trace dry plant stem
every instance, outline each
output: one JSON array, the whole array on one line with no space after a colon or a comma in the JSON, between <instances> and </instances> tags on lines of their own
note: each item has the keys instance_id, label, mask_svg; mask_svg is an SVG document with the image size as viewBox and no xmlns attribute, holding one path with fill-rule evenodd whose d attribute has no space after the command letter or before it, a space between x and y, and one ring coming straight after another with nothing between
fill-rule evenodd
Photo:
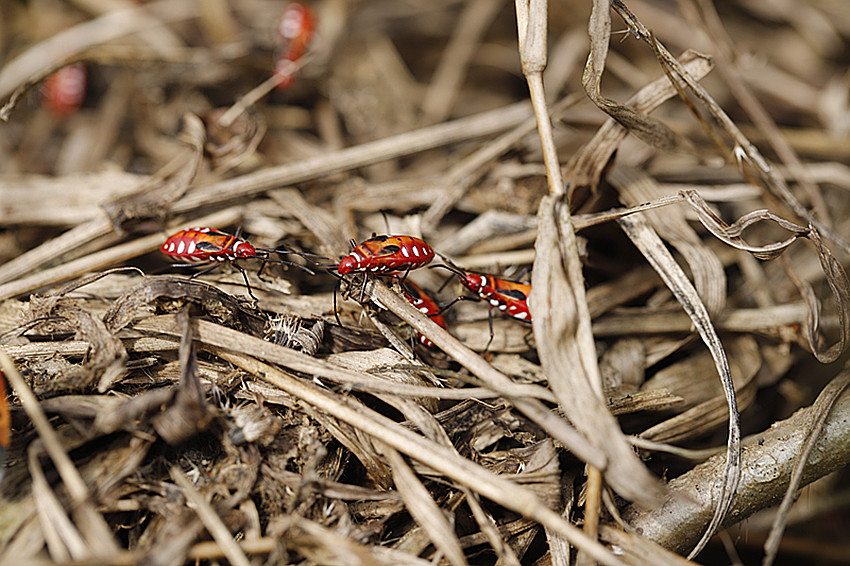
<instances>
[{"instance_id":1,"label":"dry plant stem","mask_svg":"<svg viewBox=\"0 0 850 566\"><path fill-rule=\"evenodd\" d=\"M602 494L602 474L597 468L589 467L587 474L587 495L585 509L585 516L584 531L591 539L596 539L598 533L600 513L600 506Z\"/></svg>"},{"instance_id":2,"label":"dry plant stem","mask_svg":"<svg viewBox=\"0 0 850 566\"><path fill-rule=\"evenodd\" d=\"M50 262L55 261L57 257L84 244L113 232L114 228L108 216L101 211L97 217L78 225L59 236L3 264L0 268L0 283L8 282L19 278L37 268Z\"/></svg>"},{"instance_id":3,"label":"dry plant stem","mask_svg":"<svg viewBox=\"0 0 850 566\"><path fill-rule=\"evenodd\" d=\"M601 496L602 498L603 479L601 471L593 467L589 467L587 471L587 491L585 507L584 524L584 533L591 539L596 540L598 536ZM593 563L586 554L580 553L577 557L576 566L592 566Z\"/></svg>"},{"instance_id":4,"label":"dry plant stem","mask_svg":"<svg viewBox=\"0 0 850 566\"><path fill-rule=\"evenodd\" d=\"M761 433L750 436L743 442L742 461L742 474L735 501L724 526L729 526L745 519L755 512L776 504L784 495L790 482L791 473L811 429L810 425L817 417L821 408L814 406L799 410L788 419L776 423ZM670 482L669 486L674 490L663 506L648 510L632 506L624 510L623 517L642 535L673 551L684 552L693 546L701 532L710 521L718 502L717 477L725 465L726 455L717 455ZM831 409L821 434L805 465L801 487L850 464L850 392L845 389Z\"/></svg>"},{"instance_id":5,"label":"dry plant stem","mask_svg":"<svg viewBox=\"0 0 850 566\"><path fill-rule=\"evenodd\" d=\"M392 471L393 481L407 508L414 520L425 530L435 547L445 556L449 563L455 566L467 565L465 556L452 526L447 519L428 491L402 456L394 449L386 447L382 451L387 458Z\"/></svg>"},{"instance_id":6,"label":"dry plant stem","mask_svg":"<svg viewBox=\"0 0 850 566\"><path fill-rule=\"evenodd\" d=\"M21 404L34 426L48 454L56 467L58 473L66 487L71 498L79 528L83 530L92 551L96 556L108 555L119 549L104 518L95 509L88 487L62 445L61 440L50 424L37 399L8 355L0 350L0 367L20 400Z\"/></svg>"},{"instance_id":7,"label":"dry plant stem","mask_svg":"<svg viewBox=\"0 0 850 566\"><path fill-rule=\"evenodd\" d=\"M209 532L213 537L230 563L237 566L252 566L250 562L243 551L219 516L198 490L192 484L188 477L176 466L171 466L170 473L172 478L190 503Z\"/></svg>"},{"instance_id":8,"label":"dry plant stem","mask_svg":"<svg viewBox=\"0 0 850 566\"><path fill-rule=\"evenodd\" d=\"M543 525L553 530L587 553L600 563L621 566L625 565L599 544L590 540L578 529L547 507L529 490L504 479L459 456L451 449L429 440L403 427L397 423L364 407L351 405L311 384L291 377L270 366L242 354L220 351L217 355L269 383L334 417L381 441L385 444L455 481L472 489L495 502Z\"/></svg>"},{"instance_id":9,"label":"dry plant stem","mask_svg":"<svg viewBox=\"0 0 850 566\"><path fill-rule=\"evenodd\" d=\"M100 270L156 250L170 234L169 232L158 232L153 234L91 254L33 274L29 276L0 285L0 300L27 293L77 277L85 273ZM190 224L204 226L228 225L237 222L242 215L242 206L229 208L204 217L189 221L183 220L179 226ZM48 250L50 241L32 251L41 256L43 250ZM171 223L172 228L179 225ZM92 224L99 223L96 219Z\"/></svg>"},{"instance_id":10,"label":"dry plant stem","mask_svg":"<svg viewBox=\"0 0 850 566\"><path fill-rule=\"evenodd\" d=\"M545 102L542 75L547 60L546 47L547 10L545 1L517 0L516 5L520 55L523 71L528 82L539 130L550 193L540 204L538 215L537 255L534 262L530 302L535 339L542 366L561 407L579 430L607 455L608 465L604 468L608 482L625 497L646 504L656 503L661 494L661 486L637 458L603 401L599 371L584 288L582 268L568 206L563 200L566 194ZM555 313L554 304L561 305Z\"/></svg>"},{"instance_id":11,"label":"dry plant stem","mask_svg":"<svg viewBox=\"0 0 850 566\"><path fill-rule=\"evenodd\" d=\"M493 134L515 127L531 115L529 104L522 102L498 109L389 137L292 163L266 169L202 187L194 188L172 206L172 212L179 214L190 212L198 208L211 206L242 199L266 190L322 177L438 147Z\"/></svg>"},{"instance_id":12,"label":"dry plant stem","mask_svg":"<svg viewBox=\"0 0 850 566\"><path fill-rule=\"evenodd\" d=\"M727 358L721 342L715 331L706 308L699 296L660 238L644 219L637 217L626 217L618 221L625 232L635 244L660 276L690 317L711 354L721 381L729 409L729 418L726 466L723 475L721 494L716 512L708 527L689 556L691 559L705 546L722 522L732 504L741 473L740 462L741 449L740 421L734 387Z\"/></svg>"},{"instance_id":13,"label":"dry plant stem","mask_svg":"<svg viewBox=\"0 0 850 566\"><path fill-rule=\"evenodd\" d=\"M765 555L762 564L766 566L771 566L777 556L785 525L792 505L796 499L797 492L801 483L807 462L823 430L825 423L836 400L847 388L850 383L850 372L846 368L828 384L821 392L812 407L814 413L812 421L808 427L806 440L803 444L794 464L787 490L781 504L778 509L769 535L764 545Z\"/></svg>"},{"instance_id":14,"label":"dry plant stem","mask_svg":"<svg viewBox=\"0 0 850 566\"><path fill-rule=\"evenodd\" d=\"M562 418L547 408L537 400L513 396L509 393L515 385L509 378L494 368L481 357L461 343L453 336L415 308L401 296L389 289L379 281L373 281L369 287L373 301L379 306L389 310L426 337L488 386L502 393L513 405L530 419L546 430L551 436L561 443L577 457L588 464L601 468L605 467L606 458L603 452L591 444Z\"/></svg>"},{"instance_id":15,"label":"dry plant stem","mask_svg":"<svg viewBox=\"0 0 850 566\"><path fill-rule=\"evenodd\" d=\"M236 348L250 355L285 367L291 370L334 382L349 385L354 389L414 397L432 397L449 399L490 398L497 396L522 399L531 394L536 394L549 401L553 400L545 389L511 382L502 376L507 382L491 391L474 388L456 390L396 383L368 373L349 370L246 334L208 322L195 320L197 334L203 343L216 348ZM180 332L173 314L144 319L133 327L137 330L165 334L180 337ZM579 444L577 448L580 454L583 445ZM589 457L594 460L594 454L590 452Z\"/></svg>"}]
</instances>

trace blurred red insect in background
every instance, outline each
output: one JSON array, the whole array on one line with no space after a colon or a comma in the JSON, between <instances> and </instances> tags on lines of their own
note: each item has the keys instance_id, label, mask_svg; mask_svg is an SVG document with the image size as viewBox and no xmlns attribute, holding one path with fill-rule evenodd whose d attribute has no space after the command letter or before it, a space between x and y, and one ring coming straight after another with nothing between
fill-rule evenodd
<instances>
[{"instance_id":1,"label":"blurred red insect in background","mask_svg":"<svg viewBox=\"0 0 850 566\"><path fill-rule=\"evenodd\" d=\"M11 443L11 415L8 407L5 378L0 371L0 450L4 449L8 449Z\"/></svg>"},{"instance_id":2,"label":"blurred red insect in background","mask_svg":"<svg viewBox=\"0 0 850 566\"><path fill-rule=\"evenodd\" d=\"M42 85L41 91L42 103L45 108L58 117L66 117L77 111L81 106L85 98L87 83L87 69L82 63L77 62L62 67L46 78Z\"/></svg>"},{"instance_id":3,"label":"blurred red insect in background","mask_svg":"<svg viewBox=\"0 0 850 566\"><path fill-rule=\"evenodd\" d=\"M306 51L314 35L316 24L316 18L312 8L301 2L291 2L284 10L278 23L277 30L279 46L276 51L274 73L280 81L275 88L279 90L285 90L294 82L296 75L296 64Z\"/></svg>"}]
</instances>

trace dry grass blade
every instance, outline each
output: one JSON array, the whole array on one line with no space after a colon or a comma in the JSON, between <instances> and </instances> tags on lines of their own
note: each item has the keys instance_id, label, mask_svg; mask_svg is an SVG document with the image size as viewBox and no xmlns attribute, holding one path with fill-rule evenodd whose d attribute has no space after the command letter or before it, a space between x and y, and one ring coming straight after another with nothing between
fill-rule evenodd
<instances>
[{"instance_id":1,"label":"dry grass blade","mask_svg":"<svg viewBox=\"0 0 850 566\"><path fill-rule=\"evenodd\" d=\"M542 72L547 62L547 11L545 2L523 2L518 0L517 9L520 55L536 115L546 169L550 195L541 201L538 214L538 233L532 281L532 291L529 299L538 354L551 386L561 406L570 419L587 438L607 454L606 479L624 497L647 504L656 502L661 492L659 484L635 456L615 420L607 411L601 398L601 382L584 291L584 280L568 206L562 199L565 193L544 95ZM568 308L552 309L554 300L560 301Z\"/></svg>"},{"instance_id":2,"label":"dry grass blade","mask_svg":"<svg viewBox=\"0 0 850 566\"><path fill-rule=\"evenodd\" d=\"M7 354L0 350L0 367L20 400L23 407L36 429L47 453L53 461L60 476L74 504L78 510L76 515L78 526L85 536L92 553L96 556L108 556L119 549L108 526L102 516L96 510L88 487L66 451L39 404L37 399Z\"/></svg>"},{"instance_id":3,"label":"dry grass blade","mask_svg":"<svg viewBox=\"0 0 850 566\"><path fill-rule=\"evenodd\" d=\"M811 409L813 419L805 431L806 439L796 456L793 468L791 472L787 490L778 509L769 535L764 545L765 555L762 562L763 566L771 566L776 558L790 509L796 498L797 492L801 484L805 469L811 454L824 428L827 419L838 398L847 388L850 383L850 370L846 369L834 378L821 392Z\"/></svg>"},{"instance_id":4,"label":"dry grass blade","mask_svg":"<svg viewBox=\"0 0 850 566\"><path fill-rule=\"evenodd\" d=\"M173 479L194 508L210 533L214 538L231 564L238 566L250 566L250 562L231 534L229 530L215 511L207 502L202 494L196 490L189 479L178 467L173 466L170 471Z\"/></svg>"},{"instance_id":5,"label":"dry grass blade","mask_svg":"<svg viewBox=\"0 0 850 566\"><path fill-rule=\"evenodd\" d=\"M734 499L741 472L741 441L740 422L735 391L726 354L705 307L696 291L655 232L640 217L626 217L617 221L626 233L661 277L692 320L702 339L710 351L723 387L729 413L726 465L722 475L723 479L721 493L715 513L689 557L693 557L702 550L727 515Z\"/></svg>"},{"instance_id":6,"label":"dry grass blade","mask_svg":"<svg viewBox=\"0 0 850 566\"><path fill-rule=\"evenodd\" d=\"M407 508L415 520L427 533L434 545L445 557L452 564L456 566L468 564L463 551L451 525L428 491L404 459L397 451L387 447L383 452L388 459L393 475L393 481Z\"/></svg>"},{"instance_id":7,"label":"dry grass blade","mask_svg":"<svg viewBox=\"0 0 850 566\"><path fill-rule=\"evenodd\" d=\"M562 408L577 428L607 456L607 466L603 468L606 480L616 491L628 499L646 504L654 503L661 494L661 487L635 455L615 420L607 410L601 395L601 379L599 372L579 265L570 268L564 265L565 258L571 257L569 249L574 247L574 236L565 204L548 196L542 202L539 216L538 237L530 298L533 324L541 364ZM579 277L573 276L578 271Z\"/></svg>"},{"instance_id":8,"label":"dry grass blade","mask_svg":"<svg viewBox=\"0 0 850 566\"><path fill-rule=\"evenodd\" d=\"M352 406L321 391L316 387L292 378L270 366L258 362L242 354L222 352L218 355L321 410L375 438L438 472L494 501L550 528L601 563L622 566L622 562L597 543L588 539L575 527L547 507L528 490L493 474L463 458L459 458L454 451L415 434L386 418L368 409Z\"/></svg>"},{"instance_id":9,"label":"dry grass blade","mask_svg":"<svg viewBox=\"0 0 850 566\"><path fill-rule=\"evenodd\" d=\"M656 148L669 151L694 151L693 144L659 121L654 119L630 106L616 103L601 94L601 83L608 51L608 44L611 34L611 2L607 0L594 0L592 13L588 25L591 42L591 50L582 79L582 83L590 99L602 110L640 139Z\"/></svg>"}]
</instances>

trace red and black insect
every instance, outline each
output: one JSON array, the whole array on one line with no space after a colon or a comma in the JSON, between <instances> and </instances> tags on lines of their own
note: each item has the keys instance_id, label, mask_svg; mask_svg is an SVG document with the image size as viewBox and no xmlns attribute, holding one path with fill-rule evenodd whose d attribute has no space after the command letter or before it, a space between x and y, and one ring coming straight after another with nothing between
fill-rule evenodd
<instances>
[{"instance_id":1,"label":"red and black insect","mask_svg":"<svg viewBox=\"0 0 850 566\"><path fill-rule=\"evenodd\" d=\"M277 90L286 90L294 81L296 76L295 65L306 51L313 37L316 26L316 18L312 9L307 5L301 2L293 2L288 4L281 16L277 28L279 46L276 51L274 75L280 80L276 86Z\"/></svg>"},{"instance_id":2,"label":"red and black insect","mask_svg":"<svg viewBox=\"0 0 850 566\"><path fill-rule=\"evenodd\" d=\"M87 74L86 67L81 63L77 62L65 66L59 69L45 79L41 87L42 104L45 108L58 117L65 117L71 115L79 109L85 98L87 83Z\"/></svg>"},{"instance_id":3,"label":"red and black insect","mask_svg":"<svg viewBox=\"0 0 850 566\"><path fill-rule=\"evenodd\" d=\"M369 274L397 276L402 282L410 270L425 266L434 258L435 252L427 243L416 237L405 235L374 235L360 244L351 239L352 250L335 265L331 264L324 264L331 272L336 271L340 276L355 273L362 273L364 277L358 301L362 303ZM334 313L336 314L336 296L334 292Z\"/></svg>"},{"instance_id":4,"label":"red and black insect","mask_svg":"<svg viewBox=\"0 0 850 566\"><path fill-rule=\"evenodd\" d=\"M236 261L242 259L261 259L263 264L258 272L259 279L267 263L278 263L294 265L312 274L311 270L298 264L269 257L271 253L283 254L287 253L301 255L301 253L288 250L257 248L237 234L232 235L214 228L204 227L197 227L175 233L162 244L160 251L182 264L211 265L208 269L195 273L193 278L211 271L228 261L237 268L243 276L249 295L256 301L245 271Z\"/></svg>"},{"instance_id":5,"label":"red and black insect","mask_svg":"<svg viewBox=\"0 0 850 566\"><path fill-rule=\"evenodd\" d=\"M425 266L434 258L435 254L430 245L416 237L404 235L375 235L358 245L351 239L352 251L340 261L336 269L339 274L344 275L354 272L385 274L400 271L407 271Z\"/></svg>"},{"instance_id":6,"label":"red and black insect","mask_svg":"<svg viewBox=\"0 0 850 566\"><path fill-rule=\"evenodd\" d=\"M507 316L523 322L530 323L531 319L529 304L531 285L512 280L502 279L489 274L464 271L449 261L448 263L435 266L447 269L457 275L462 285L474 293L475 297L462 296L449 303L444 310L459 300L467 300L486 301L490 308L488 321L490 326L490 340L487 347L494 338L492 319L492 311L494 307Z\"/></svg>"},{"instance_id":7,"label":"red and black insect","mask_svg":"<svg viewBox=\"0 0 850 566\"><path fill-rule=\"evenodd\" d=\"M427 316L442 328L447 329L446 321L442 315L443 309L416 284L409 280L405 280L400 282L405 297L414 307ZM433 347L433 342L423 335L417 332L418 339L426 346Z\"/></svg>"},{"instance_id":8,"label":"red and black insect","mask_svg":"<svg viewBox=\"0 0 850 566\"><path fill-rule=\"evenodd\" d=\"M11 441L11 414L8 406L5 377L0 371L0 452L10 447ZM2 461L0 461L0 477L2 477Z\"/></svg>"}]
</instances>

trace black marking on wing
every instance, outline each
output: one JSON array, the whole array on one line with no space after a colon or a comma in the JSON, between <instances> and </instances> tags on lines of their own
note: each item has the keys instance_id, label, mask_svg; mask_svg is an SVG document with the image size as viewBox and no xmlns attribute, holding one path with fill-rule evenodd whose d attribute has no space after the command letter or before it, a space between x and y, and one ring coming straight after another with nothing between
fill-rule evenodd
<instances>
[{"instance_id":1,"label":"black marking on wing","mask_svg":"<svg viewBox=\"0 0 850 566\"><path fill-rule=\"evenodd\" d=\"M507 296L517 300L524 301L528 299L525 293L517 289L499 289L499 293Z\"/></svg>"},{"instance_id":2,"label":"black marking on wing","mask_svg":"<svg viewBox=\"0 0 850 566\"><path fill-rule=\"evenodd\" d=\"M379 255L383 256L384 255L391 255L396 253L400 251L400 246L392 244L382 247L379 254Z\"/></svg>"},{"instance_id":3,"label":"black marking on wing","mask_svg":"<svg viewBox=\"0 0 850 566\"><path fill-rule=\"evenodd\" d=\"M219 246L211 242L205 241L201 241L196 244L196 249L201 251L208 252L221 252L222 250L221 246Z\"/></svg>"}]
</instances>

